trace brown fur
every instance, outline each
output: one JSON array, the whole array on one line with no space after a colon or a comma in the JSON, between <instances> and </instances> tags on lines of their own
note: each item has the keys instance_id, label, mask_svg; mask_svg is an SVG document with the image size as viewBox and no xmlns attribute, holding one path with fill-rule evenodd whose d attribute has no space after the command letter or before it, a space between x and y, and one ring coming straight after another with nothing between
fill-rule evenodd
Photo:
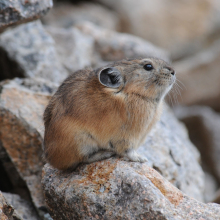
<instances>
[{"instance_id":1,"label":"brown fur","mask_svg":"<svg viewBox=\"0 0 220 220\"><path fill-rule=\"evenodd\" d=\"M122 156L127 156L128 152L137 149L159 117L161 111L162 101L164 96L175 80L175 76L171 75L172 68L165 62L159 59L153 58L146 59L130 60L125 60L108 65L107 67L114 67L121 72L123 81L118 88L109 88L100 83L99 78L99 73L102 69L96 71L86 70L77 71L66 79L51 99L44 113L45 133L44 141L45 155L48 161L55 167L59 169L66 169L76 165L81 162L91 162L90 157L94 156L95 160L106 158L112 155L112 153L105 153L110 151ZM145 160L136 154L134 158L130 152L129 160L144 162ZM146 63L151 63L154 67L153 71L146 71L143 67Z\"/></svg>"}]
</instances>

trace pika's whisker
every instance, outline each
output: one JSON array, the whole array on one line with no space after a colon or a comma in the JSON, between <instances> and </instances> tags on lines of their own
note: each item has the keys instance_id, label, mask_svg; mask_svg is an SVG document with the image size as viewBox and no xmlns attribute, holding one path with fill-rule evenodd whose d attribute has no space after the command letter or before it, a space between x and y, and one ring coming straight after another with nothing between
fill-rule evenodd
<instances>
[{"instance_id":1,"label":"pika's whisker","mask_svg":"<svg viewBox=\"0 0 220 220\"><path fill-rule=\"evenodd\" d=\"M177 81L183 86L185 90L187 90L186 86L178 79L176 78Z\"/></svg>"}]
</instances>

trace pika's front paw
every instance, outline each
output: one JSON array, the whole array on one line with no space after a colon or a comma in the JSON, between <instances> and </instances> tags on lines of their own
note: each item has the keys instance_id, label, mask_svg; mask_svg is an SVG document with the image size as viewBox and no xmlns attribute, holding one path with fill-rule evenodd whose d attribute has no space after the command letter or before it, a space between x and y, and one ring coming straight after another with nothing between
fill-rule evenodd
<instances>
[{"instance_id":1,"label":"pika's front paw","mask_svg":"<svg viewBox=\"0 0 220 220\"><path fill-rule=\"evenodd\" d=\"M123 156L126 161L139 162L143 163L148 161L146 157L140 155L134 150L129 150L129 151L124 153Z\"/></svg>"}]
</instances>

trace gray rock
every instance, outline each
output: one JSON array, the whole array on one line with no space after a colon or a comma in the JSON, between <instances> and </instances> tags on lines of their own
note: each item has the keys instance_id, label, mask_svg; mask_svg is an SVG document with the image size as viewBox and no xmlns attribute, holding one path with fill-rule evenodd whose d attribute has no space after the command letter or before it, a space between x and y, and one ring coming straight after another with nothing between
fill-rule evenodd
<instances>
[{"instance_id":1,"label":"gray rock","mask_svg":"<svg viewBox=\"0 0 220 220\"><path fill-rule=\"evenodd\" d=\"M40 21L36 21L21 25L13 29L9 29L0 35L0 54L4 54L0 62L1 79L17 77L41 77L53 82L60 83L63 79L67 77L68 73L65 69L61 64L58 58L53 39L50 36L44 29ZM14 67L14 62L17 66L17 68Z\"/></svg>"},{"instance_id":2,"label":"gray rock","mask_svg":"<svg viewBox=\"0 0 220 220\"><path fill-rule=\"evenodd\" d=\"M113 30L118 30L120 25L119 23L120 23L117 13L99 4L97 4L89 2L81 2L77 4L71 4L67 2L63 2L57 3L55 2L54 6L46 16L42 17L42 20L44 24L54 27L65 28L70 28L72 27L79 22L85 21L89 21L101 27Z\"/></svg>"},{"instance_id":3,"label":"gray rock","mask_svg":"<svg viewBox=\"0 0 220 220\"><path fill-rule=\"evenodd\" d=\"M32 20L38 19L40 16L45 15L48 10L53 7L53 1L51 0L36 0L32 1L28 0L27 1L21 0L14 0L12 1L2 0L0 4L0 32L6 28L8 26L14 24L28 22Z\"/></svg>"},{"instance_id":4,"label":"gray rock","mask_svg":"<svg viewBox=\"0 0 220 220\"><path fill-rule=\"evenodd\" d=\"M219 161L220 155L220 115L212 110L211 108L202 106L192 106L190 107L180 107L175 109L175 114L176 112L177 117L185 123L189 131L189 135L192 141L198 148L201 154L203 164L207 171L211 173L217 180L220 185L220 159Z\"/></svg>"},{"instance_id":5,"label":"gray rock","mask_svg":"<svg viewBox=\"0 0 220 220\"><path fill-rule=\"evenodd\" d=\"M54 93L57 89L59 85L58 83L51 82L42 78L33 78L35 79L29 78L16 78L12 81L10 81L10 84L19 85L25 89L25 88L32 91L33 92L37 93L41 93L50 95Z\"/></svg>"},{"instance_id":6,"label":"gray rock","mask_svg":"<svg viewBox=\"0 0 220 220\"><path fill-rule=\"evenodd\" d=\"M129 220L144 219L161 219L165 220L184 219L198 219L215 220L220 219L220 206L216 204L205 204L197 201L185 195L164 178L156 171L145 164L126 162L116 159L110 159L82 166L75 171L71 173L59 171L48 165L44 165L42 183L47 204L54 220L93 219L125 219Z\"/></svg>"},{"instance_id":7,"label":"gray rock","mask_svg":"<svg viewBox=\"0 0 220 220\"><path fill-rule=\"evenodd\" d=\"M9 204L11 204L13 207L22 218L22 219L27 220L39 220L40 218L38 216L36 211L31 203L23 199L18 195L9 193L3 193L3 195Z\"/></svg>"},{"instance_id":8,"label":"gray rock","mask_svg":"<svg viewBox=\"0 0 220 220\"><path fill-rule=\"evenodd\" d=\"M0 219L3 220L22 220L24 219L20 216L18 214L12 205L8 203L1 192L0 190Z\"/></svg>"},{"instance_id":9,"label":"gray rock","mask_svg":"<svg viewBox=\"0 0 220 220\"><path fill-rule=\"evenodd\" d=\"M53 219L143 219L187 219L191 211L193 219L199 216L208 219L213 219L220 214L220 209L212 205L206 205L189 198L188 196L193 197L201 201L203 200L204 180L204 175L198 162L199 158L199 153L189 140L186 129L176 120L169 108L165 106L165 110L160 121L156 125L150 133L145 142L137 151L148 158L148 163L143 164L123 161L117 158L113 158L88 165L82 165L73 172L63 172L53 168L46 164L44 168L42 181L45 198ZM174 185L188 195L187 196L174 187ZM198 214L201 212L208 212L208 214Z\"/></svg>"}]
</instances>

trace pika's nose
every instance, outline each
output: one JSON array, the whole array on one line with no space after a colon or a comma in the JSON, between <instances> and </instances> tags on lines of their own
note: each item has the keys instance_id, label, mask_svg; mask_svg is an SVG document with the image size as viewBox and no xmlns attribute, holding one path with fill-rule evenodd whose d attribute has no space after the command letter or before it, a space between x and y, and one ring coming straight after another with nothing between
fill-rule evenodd
<instances>
[{"instance_id":1,"label":"pika's nose","mask_svg":"<svg viewBox=\"0 0 220 220\"><path fill-rule=\"evenodd\" d=\"M175 75L175 70L173 68L169 67L165 67L165 69L166 69L173 75Z\"/></svg>"}]
</instances>

